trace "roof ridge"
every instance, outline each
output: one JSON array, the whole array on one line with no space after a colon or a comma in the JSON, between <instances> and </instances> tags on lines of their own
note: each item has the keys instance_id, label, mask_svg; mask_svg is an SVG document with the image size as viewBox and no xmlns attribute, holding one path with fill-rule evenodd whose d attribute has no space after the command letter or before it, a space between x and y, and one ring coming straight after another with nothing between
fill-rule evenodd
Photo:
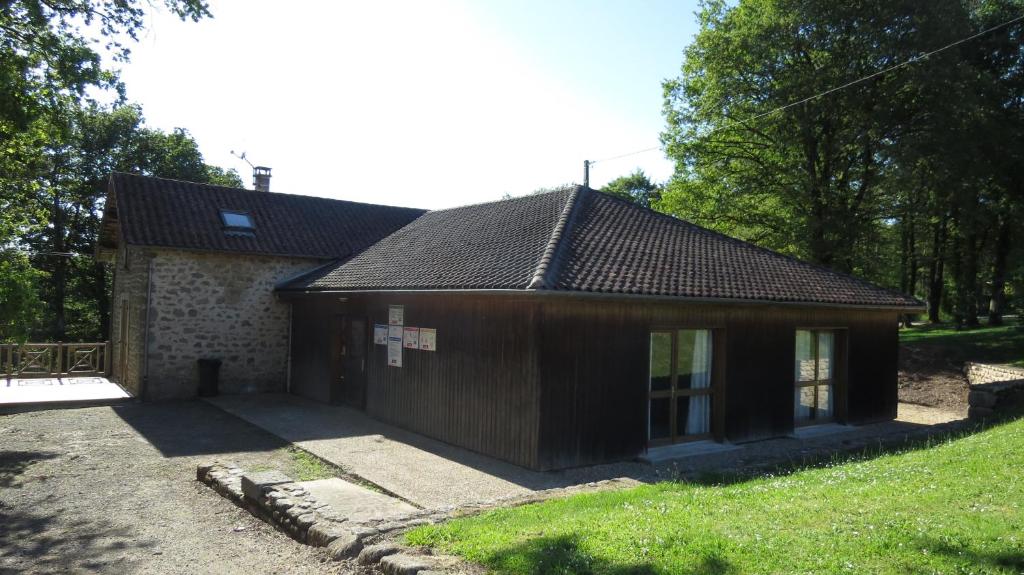
<instances>
[{"instance_id":1,"label":"roof ridge","mask_svg":"<svg viewBox=\"0 0 1024 575\"><path fill-rule=\"evenodd\" d=\"M152 180L158 180L208 188L212 188L229 192L241 192L254 194L293 198L303 198L364 206L380 207L420 211L424 213L431 211L423 208L385 204L380 204L328 197L284 192L260 191L208 183L179 179L117 171L110 173L111 182L117 177L129 176L128 177Z\"/></svg>"},{"instance_id":2,"label":"roof ridge","mask_svg":"<svg viewBox=\"0 0 1024 575\"><path fill-rule=\"evenodd\" d=\"M572 190L554 227L551 235L531 280L526 289L548 289L549 283L549 276L553 275L561 253L562 239L574 220L574 216L578 211L576 207L586 188L577 185Z\"/></svg>"},{"instance_id":3,"label":"roof ridge","mask_svg":"<svg viewBox=\"0 0 1024 575\"><path fill-rule=\"evenodd\" d=\"M526 201L545 196L555 194L564 193L575 188L571 185L567 185L536 193L531 193L519 196L504 197L499 199L467 204L462 204L454 206L427 211L437 213L441 213L456 210L480 207L509 202Z\"/></svg>"}]
</instances>

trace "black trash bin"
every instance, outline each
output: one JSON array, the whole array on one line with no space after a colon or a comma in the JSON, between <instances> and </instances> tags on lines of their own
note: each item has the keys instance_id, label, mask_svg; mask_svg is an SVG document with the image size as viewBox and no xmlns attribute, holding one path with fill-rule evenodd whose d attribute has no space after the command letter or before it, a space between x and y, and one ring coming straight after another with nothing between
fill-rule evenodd
<instances>
[{"instance_id":1,"label":"black trash bin","mask_svg":"<svg viewBox=\"0 0 1024 575\"><path fill-rule=\"evenodd\" d=\"M219 370L222 363L220 359L208 358L198 359L199 375L199 384L198 395L204 397L210 397L218 395Z\"/></svg>"}]
</instances>

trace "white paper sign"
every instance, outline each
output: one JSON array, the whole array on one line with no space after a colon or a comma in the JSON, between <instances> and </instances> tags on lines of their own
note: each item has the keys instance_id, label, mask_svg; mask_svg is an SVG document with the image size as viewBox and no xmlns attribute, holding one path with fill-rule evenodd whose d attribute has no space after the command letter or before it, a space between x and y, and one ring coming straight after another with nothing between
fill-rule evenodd
<instances>
[{"instance_id":1,"label":"white paper sign","mask_svg":"<svg viewBox=\"0 0 1024 575\"><path fill-rule=\"evenodd\" d=\"M436 351L436 329L432 328L419 328L419 350Z\"/></svg>"},{"instance_id":2,"label":"white paper sign","mask_svg":"<svg viewBox=\"0 0 1024 575\"><path fill-rule=\"evenodd\" d=\"M403 347L411 349L419 349L420 328L414 327L404 327L403 336Z\"/></svg>"},{"instance_id":3,"label":"white paper sign","mask_svg":"<svg viewBox=\"0 0 1024 575\"><path fill-rule=\"evenodd\" d=\"M404 306L400 305L391 305L389 308L389 325L398 325L400 326L404 324Z\"/></svg>"},{"instance_id":4,"label":"white paper sign","mask_svg":"<svg viewBox=\"0 0 1024 575\"><path fill-rule=\"evenodd\" d=\"M402 367L402 335L403 331L402 326L398 325L389 326L387 347L388 365L396 367Z\"/></svg>"},{"instance_id":5,"label":"white paper sign","mask_svg":"<svg viewBox=\"0 0 1024 575\"><path fill-rule=\"evenodd\" d=\"M378 345L386 345L388 336L388 326L381 324L374 324L374 343Z\"/></svg>"}]
</instances>

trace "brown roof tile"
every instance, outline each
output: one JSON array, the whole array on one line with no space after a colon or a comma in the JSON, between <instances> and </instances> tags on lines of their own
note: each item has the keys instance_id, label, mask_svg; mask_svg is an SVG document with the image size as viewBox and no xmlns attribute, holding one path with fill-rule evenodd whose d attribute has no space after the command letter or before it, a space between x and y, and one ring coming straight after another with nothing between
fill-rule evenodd
<instances>
[{"instance_id":1,"label":"brown roof tile","mask_svg":"<svg viewBox=\"0 0 1024 575\"><path fill-rule=\"evenodd\" d=\"M108 201L113 207L106 215L100 244L107 247L116 242L116 226L120 226L125 241L130 244L204 250L322 258L346 258L358 253L423 214L425 210L377 205L315 197L255 191L118 173L110 177ZM220 215L220 210L234 210L248 212L255 226L251 234L226 231Z\"/></svg>"},{"instance_id":2,"label":"brown roof tile","mask_svg":"<svg viewBox=\"0 0 1024 575\"><path fill-rule=\"evenodd\" d=\"M304 290L528 289L711 299L748 300L871 306L921 307L920 301L845 274L791 258L595 191L577 187L539 195L427 213L347 262L315 272L282 288Z\"/></svg>"}]
</instances>

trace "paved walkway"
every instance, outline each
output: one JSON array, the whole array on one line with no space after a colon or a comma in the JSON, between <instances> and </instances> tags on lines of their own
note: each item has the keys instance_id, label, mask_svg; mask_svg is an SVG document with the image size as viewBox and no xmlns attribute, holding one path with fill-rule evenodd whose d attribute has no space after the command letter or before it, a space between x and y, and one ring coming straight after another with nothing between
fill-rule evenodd
<instances>
[{"instance_id":1,"label":"paved walkway","mask_svg":"<svg viewBox=\"0 0 1024 575\"><path fill-rule=\"evenodd\" d=\"M531 491L579 484L606 478L649 476L650 467L637 463L626 463L549 473L535 472L388 425L351 408L323 404L291 395L265 394L224 396L206 399L211 403L365 479L422 507L429 508L480 502L506 496L525 494Z\"/></svg>"},{"instance_id":2,"label":"paved walkway","mask_svg":"<svg viewBox=\"0 0 1024 575\"><path fill-rule=\"evenodd\" d=\"M76 403L95 404L130 399L130 395L118 385L103 377L65 377L63 378L24 378L0 379L0 407L39 404L49 405L53 404Z\"/></svg>"},{"instance_id":3,"label":"paved walkway","mask_svg":"<svg viewBox=\"0 0 1024 575\"><path fill-rule=\"evenodd\" d=\"M627 462L553 472L535 472L437 441L378 421L357 410L345 407L326 405L290 395L258 395L220 396L207 401L409 501L426 508L475 503L537 490L574 485L598 480L624 477L643 482L649 482L682 476L694 477L708 471L734 471L753 466L779 464L813 458L839 450L855 450L877 445L882 440L898 442L909 436L920 436L938 432L961 419L963 415L901 403L899 420L857 427L836 426L802 434L800 438L784 438L741 444L730 449L700 450L676 461L660 461L653 465L637 462Z\"/></svg>"}]
</instances>

